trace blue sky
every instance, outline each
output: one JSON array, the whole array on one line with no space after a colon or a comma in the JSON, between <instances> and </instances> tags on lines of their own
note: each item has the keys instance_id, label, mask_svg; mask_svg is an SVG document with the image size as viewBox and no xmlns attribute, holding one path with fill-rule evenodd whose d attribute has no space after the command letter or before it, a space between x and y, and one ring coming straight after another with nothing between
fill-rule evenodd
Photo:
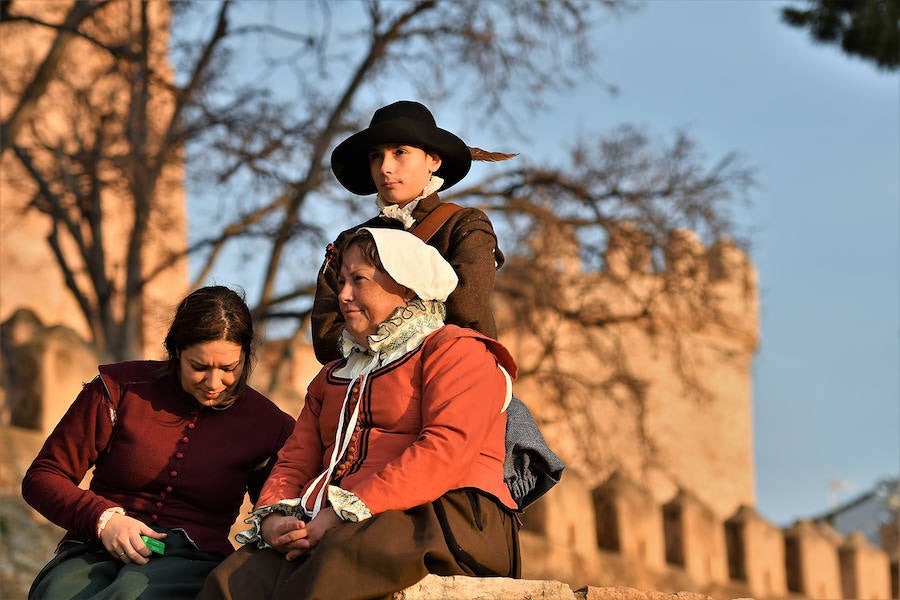
<instances>
[{"instance_id":1,"label":"blue sky","mask_svg":"<svg viewBox=\"0 0 900 600\"><path fill-rule=\"evenodd\" d=\"M753 206L741 216L741 225L751 231L751 254L760 274L762 336L753 375L757 510L779 525L828 509L830 481L842 480L854 488L837 496L842 501L866 490L879 479L900 474L900 111L900 76L881 72L867 62L845 56L835 47L812 44L807 34L779 23L779 10L785 2L710 0L649 0L640 11L604 26L595 41L602 77L619 88L618 96L605 95L600 86L581 88L539 121L548 131L567 132L573 137L587 126L634 122L663 137L678 128L688 129L711 159L735 150L757 169L759 187L753 191Z\"/></svg>"},{"instance_id":2,"label":"blue sky","mask_svg":"<svg viewBox=\"0 0 900 600\"><path fill-rule=\"evenodd\" d=\"M838 496L843 501L870 488L877 480L900 475L900 79L833 47L813 44L806 32L783 25L778 18L783 1L749 0L647 0L639 11L606 22L592 39L599 59L595 70L620 92L612 96L601 83L580 85L576 90L548 98L549 109L526 119L536 145L527 149L531 157L551 156L587 131L607 132L624 123L635 123L661 141L669 141L677 128L689 131L711 162L734 150L756 169L758 181L751 208L740 212L740 227L751 236L751 256L759 271L762 341L753 368L757 510L779 526L828 509L830 482L843 480L851 489ZM466 135L465 116L442 106L438 123ZM298 18L297 4L286 3L289 15ZM243 60L259 60L251 51ZM483 144L494 143L485 131Z\"/></svg>"}]
</instances>

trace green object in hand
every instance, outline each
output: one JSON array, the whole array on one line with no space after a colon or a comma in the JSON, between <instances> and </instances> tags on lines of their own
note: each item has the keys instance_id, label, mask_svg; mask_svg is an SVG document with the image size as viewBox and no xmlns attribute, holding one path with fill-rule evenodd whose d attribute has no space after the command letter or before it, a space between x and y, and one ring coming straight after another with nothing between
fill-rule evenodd
<instances>
[{"instance_id":1,"label":"green object in hand","mask_svg":"<svg viewBox=\"0 0 900 600\"><path fill-rule=\"evenodd\" d=\"M151 538L145 535L141 535L140 537L147 547L151 552L162 555L165 553L165 545L162 541Z\"/></svg>"}]
</instances>

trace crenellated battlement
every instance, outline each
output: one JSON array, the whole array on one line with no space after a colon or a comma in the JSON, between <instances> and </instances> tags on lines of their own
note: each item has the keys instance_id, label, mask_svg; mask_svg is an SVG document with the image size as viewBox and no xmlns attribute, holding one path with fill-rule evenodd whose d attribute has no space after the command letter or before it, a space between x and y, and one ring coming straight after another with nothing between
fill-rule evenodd
<instances>
[{"instance_id":1,"label":"crenellated battlement","mask_svg":"<svg viewBox=\"0 0 900 600\"><path fill-rule=\"evenodd\" d=\"M857 532L845 537L824 524L803 520L783 530L762 518L750 505L743 505L724 519L688 489L680 489L670 498L658 503L650 490L617 471L599 485L593 486L577 474L567 472L560 484L524 513L523 546L527 556L524 577L532 579L552 578L576 585L614 580L616 584L665 591L687 589L717 597L751 596L758 600L790 597L891 599L890 556ZM530 552L560 559L534 560Z\"/></svg>"},{"instance_id":2,"label":"crenellated battlement","mask_svg":"<svg viewBox=\"0 0 900 600\"><path fill-rule=\"evenodd\" d=\"M682 327L706 331L724 339L733 338L750 351L755 350L759 340L758 274L748 255L730 239L720 239L706 247L694 232L687 230L673 230L662 243L655 243L652 235L638 229L630 221L609 226L599 268L586 269L573 230L559 226L548 226L531 240L531 255L527 259L513 258L497 277L513 279L521 285L535 279L535 271L553 291L560 307L572 311L594 309L594 319L613 321L624 315L635 315L646 311L650 320L662 327L668 321L677 320ZM548 290L539 284L537 294Z\"/></svg>"},{"instance_id":3,"label":"crenellated battlement","mask_svg":"<svg viewBox=\"0 0 900 600\"><path fill-rule=\"evenodd\" d=\"M682 229L672 230L662 244L657 244L650 233L641 230L630 221L621 221L607 226L607 236L602 254L603 265L593 273L610 275L623 280L633 276L648 275L679 275L683 279L699 283L710 281L733 281L755 284L756 277L755 269L746 253L729 239L723 238L706 247L693 231ZM530 243L537 263L554 271L572 274L582 273L582 261L579 255L580 247L571 228L555 224L544 227Z\"/></svg>"}]
</instances>

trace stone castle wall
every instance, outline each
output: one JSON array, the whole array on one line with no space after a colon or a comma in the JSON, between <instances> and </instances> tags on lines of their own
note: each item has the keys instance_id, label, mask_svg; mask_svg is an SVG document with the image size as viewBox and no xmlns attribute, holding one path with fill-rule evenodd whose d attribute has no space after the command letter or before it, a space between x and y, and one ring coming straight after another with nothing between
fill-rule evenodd
<instances>
[{"instance_id":1,"label":"stone castle wall","mask_svg":"<svg viewBox=\"0 0 900 600\"><path fill-rule=\"evenodd\" d=\"M523 576L528 579L556 579L574 587L586 585L616 585L670 592L687 590L720 598L752 597L756 599L801 598L889 599L898 597L888 554L858 534L843 537L826 525L802 520L783 530L763 519L750 506L741 506L725 520L685 489L664 503L656 503L652 492L617 471L598 487L568 473L557 487L525 511L522 544L525 558Z\"/></svg>"},{"instance_id":2,"label":"stone castle wall","mask_svg":"<svg viewBox=\"0 0 900 600\"><path fill-rule=\"evenodd\" d=\"M516 385L517 395L529 405L554 448L572 469L596 486L618 470L650 490L658 503L673 496L678 489L689 490L723 519L742 505L754 505L751 365L758 341L758 297L755 269L746 254L726 240L705 249L691 232L674 231L665 249L666 259L654 270L649 263L650 250L632 228L625 224L611 235L602 270L584 271L566 232L538 241L538 264L527 271L539 271L549 282L544 286L530 282L540 293L561 296L557 309L592 317L597 326L588 327L558 319L551 310L525 324L499 292L494 299L502 340L516 358L523 373ZM553 340L550 379L535 363L545 358L547 340ZM517 267L513 261L508 276L503 268L498 275L498 289L508 289ZM650 313L637 320L620 319L624 315L639 314L645 305ZM559 396L551 391L559 378L568 386Z\"/></svg>"}]
</instances>

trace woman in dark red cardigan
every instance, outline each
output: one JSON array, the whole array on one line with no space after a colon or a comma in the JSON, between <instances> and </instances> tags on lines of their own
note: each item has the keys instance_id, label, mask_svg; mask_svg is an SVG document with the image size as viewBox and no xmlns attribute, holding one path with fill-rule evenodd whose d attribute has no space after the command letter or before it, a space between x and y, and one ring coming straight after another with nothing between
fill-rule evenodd
<instances>
[{"instance_id":1,"label":"woman in dark red cardigan","mask_svg":"<svg viewBox=\"0 0 900 600\"><path fill-rule=\"evenodd\" d=\"M253 349L253 328L249 310L241 296L227 287L213 286L196 290L181 301L165 340L168 361L135 361L99 366L99 375L86 385L52 433L27 472L22 485L23 498L43 515L67 531L54 559L38 574L28 598L190 599L196 595L209 571L234 550L227 537L247 491L254 503L282 445L293 429L294 419L247 385ZM78 487L90 467L95 470L88 490Z\"/></svg>"}]
</instances>

